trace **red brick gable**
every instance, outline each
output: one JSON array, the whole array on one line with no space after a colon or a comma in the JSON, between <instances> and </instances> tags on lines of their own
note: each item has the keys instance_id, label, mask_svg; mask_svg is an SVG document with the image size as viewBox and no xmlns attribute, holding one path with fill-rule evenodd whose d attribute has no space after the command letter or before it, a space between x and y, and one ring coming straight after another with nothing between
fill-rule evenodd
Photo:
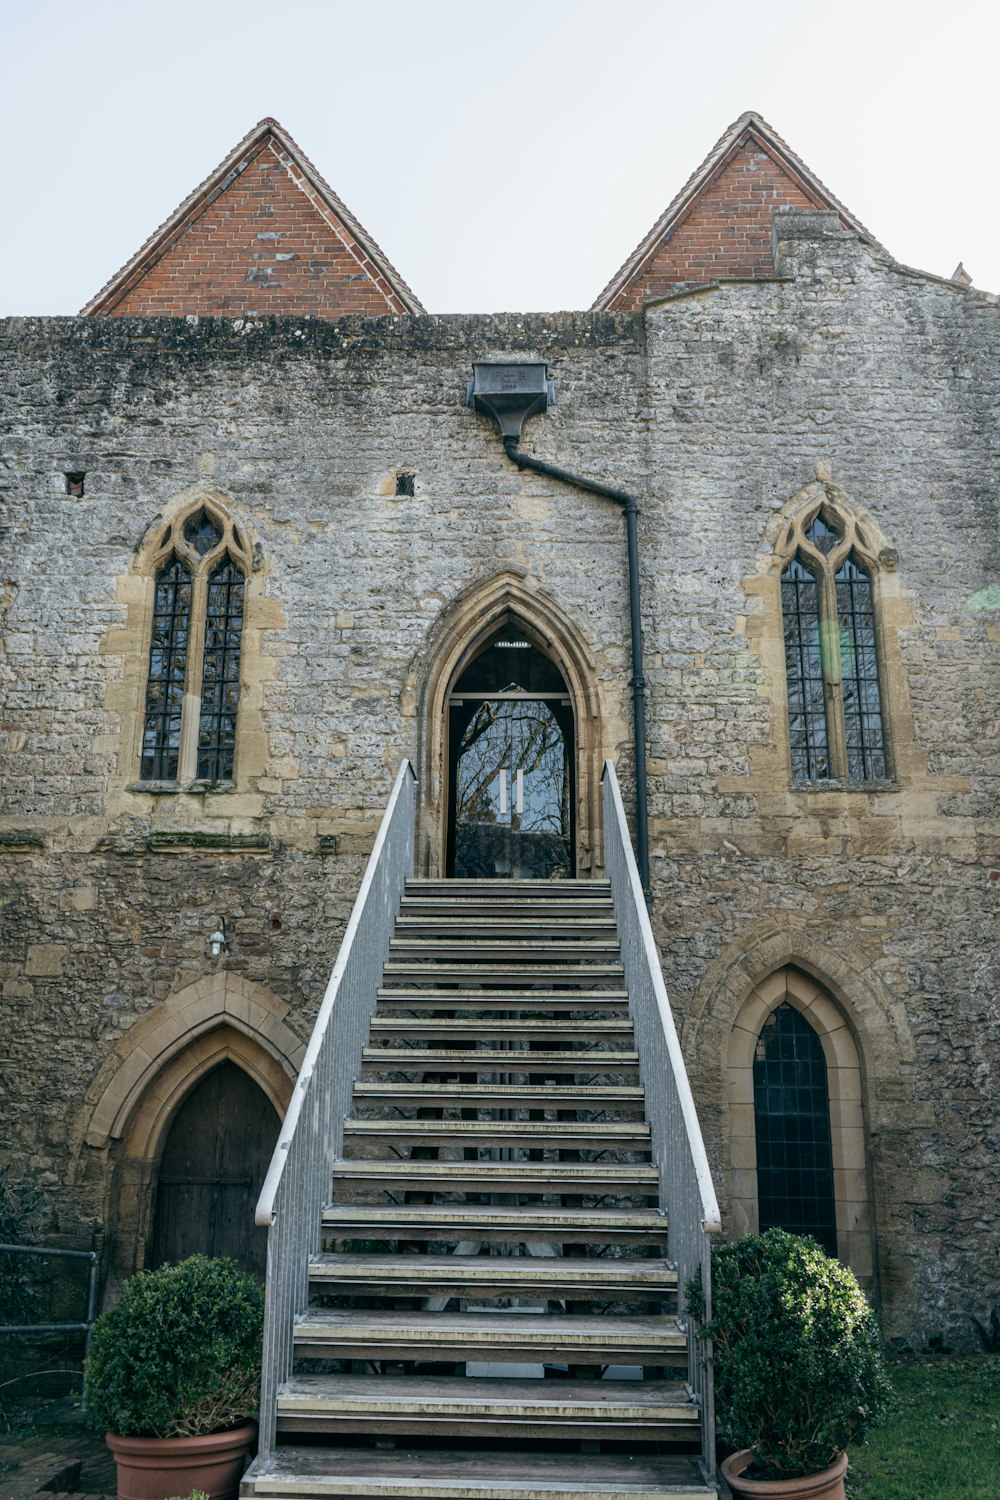
<instances>
[{"instance_id":1,"label":"red brick gable","mask_svg":"<svg viewBox=\"0 0 1000 1500\"><path fill-rule=\"evenodd\" d=\"M424 309L379 249L275 120L264 120L180 207L106 287L83 310L84 314L174 316L197 314L233 316L304 315L333 318L346 314L422 313Z\"/></svg>"},{"instance_id":2,"label":"red brick gable","mask_svg":"<svg viewBox=\"0 0 1000 1500\"><path fill-rule=\"evenodd\" d=\"M872 245L876 242L791 151L761 117L748 112L731 127L594 304L596 311L636 311L646 302L683 287L725 278L766 278L774 275L772 248L772 215L781 207L834 211Z\"/></svg>"}]
</instances>

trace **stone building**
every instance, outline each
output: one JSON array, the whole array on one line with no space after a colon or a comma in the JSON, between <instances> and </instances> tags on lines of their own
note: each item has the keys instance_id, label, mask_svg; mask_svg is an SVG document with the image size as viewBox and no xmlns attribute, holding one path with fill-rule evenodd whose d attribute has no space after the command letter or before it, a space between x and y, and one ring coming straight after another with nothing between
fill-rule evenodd
<instances>
[{"instance_id":1,"label":"stone building","mask_svg":"<svg viewBox=\"0 0 1000 1500\"><path fill-rule=\"evenodd\" d=\"M408 756L419 776L419 872L601 874L600 772L607 757L634 794L628 569L621 506L510 462L493 421L466 404L474 362L544 363L556 399L524 426L523 451L638 497L651 914L730 1233L777 1221L811 1227L856 1268L876 1296L890 1337L966 1345L1000 1299L998 844L998 305L995 296L898 264L756 114L737 120L588 312L432 317L278 124L263 121L77 317L2 322L2 776L4 1129L11 1174L44 1185L52 1242L99 1249L107 1278L201 1246L259 1256L248 1216L399 760ZM494 793L469 793L470 708L504 679L541 704L549 781L531 804L551 836L513 854ZM793 1056L799 1095L791 1108L774 1079Z\"/></svg>"}]
</instances>

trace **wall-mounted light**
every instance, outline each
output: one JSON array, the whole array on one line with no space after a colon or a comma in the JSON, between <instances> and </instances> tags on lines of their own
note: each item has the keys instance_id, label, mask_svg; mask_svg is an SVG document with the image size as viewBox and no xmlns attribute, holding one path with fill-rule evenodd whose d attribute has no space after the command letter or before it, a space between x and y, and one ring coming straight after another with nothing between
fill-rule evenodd
<instances>
[{"instance_id":1,"label":"wall-mounted light","mask_svg":"<svg viewBox=\"0 0 1000 1500\"><path fill-rule=\"evenodd\" d=\"M225 935L221 928L213 932L208 939L208 946L211 958L217 958L224 952L228 951Z\"/></svg>"}]
</instances>

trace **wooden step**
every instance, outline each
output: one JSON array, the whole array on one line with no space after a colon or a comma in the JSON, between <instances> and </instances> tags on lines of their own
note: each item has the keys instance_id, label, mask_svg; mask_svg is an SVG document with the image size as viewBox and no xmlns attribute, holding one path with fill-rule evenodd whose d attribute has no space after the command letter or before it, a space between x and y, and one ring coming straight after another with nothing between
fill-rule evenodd
<instances>
[{"instance_id":1,"label":"wooden step","mask_svg":"<svg viewBox=\"0 0 1000 1500\"><path fill-rule=\"evenodd\" d=\"M541 900L551 898L563 900L610 897L610 881L605 879L583 880L536 880L411 878L405 882L405 895L416 896L433 894L442 898L458 900L469 898L489 899L518 896Z\"/></svg>"},{"instance_id":2,"label":"wooden step","mask_svg":"<svg viewBox=\"0 0 1000 1500\"><path fill-rule=\"evenodd\" d=\"M556 1085L547 1088L535 1083L374 1083L362 1081L354 1084L353 1097L355 1106L363 1105L400 1107L483 1108L531 1108L543 1110L643 1110L646 1093L641 1086L609 1085L604 1086Z\"/></svg>"},{"instance_id":3,"label":"wooden step","mask_svg":"<svg viewBox=\"0 0 1000 1500\"><path fill-rule=\"evenodd\" d=\"M341 1294L434 1296L447 1291L453 1296L514 1298L627 1300L632 1298L665 1297L676 1291L677 1273L665 1260L557 1256L324 1254L311 1257L308 1277L314 1290Z\"/></svg>"},{"instance_id":4,"label":"wooden step","mask_svg":"<svg viewBox=\"0 0 1000 1500\"><path fill-rule=\"evenodd\" d=\"M632 1364L654 1366L687 1362L687 1340L673 1316L627 1316L507 1312L426 1312L345 1310L310 1307L294 1324L293 1334L296 1358L385 1360L419 1362L436 1360L569 1363L583 1365Z\"/></svg>"},{"instance_id":5,"label":"wooden step","mask_svg":"<svg viewBox=\"0 0 1000 1500\"><path fill-rule=\"evenodd\" d=\"M542 1010L559 1012L610 1009L625 1012L628 1000L627 991L586 989L581 992L562 990L495 990L468 991L429 988L423 989L380 989L378 993L379 1012L393 1008L498 1010L510 1013Z\"/></svg>"},{"instance_id":6,"label":"wooden step","mask_svg":"<svg viewBox=\"0 0 1000 1500\"><path fill-rule=\"evenodd\" d=\"M655 1166L631 1163L621 1164L509 1162L365 1161L339 1161L332 1166L333 1190L379 1187L387 1191L421 1191L522 1194L570 1194L583 1197L615 1195L657 1195L660 1177Z\"/></svg>"},{"instance_id":7,"label":"wooden step","mask_svg":"<svg viewBox=\"0 0 1000 1500\"><path fill-rule=\"evenodd\" d=\"M605 987L621 983L623 970L620 964L556 962L541 967L537 962L504 964L475 961L471 958L463 963L425 960L418 962L409 962L394 958L386 962L383 972L383 984L416 985L449 983L458 986L476 985L488 988L507 983L516 988L531 986L550 986L555 982L564 985Z\"/></svg>"},{"instance_id":8,"label":"wooden step","mask_svg":"<svg viewBox=\"0 0 1000 1500\"><path fill-rule=\"evenodd\" d=\"M512 1206L444 1205L328 1205L323 1212L323 1226L328 1238L438 1242L482 1241L498 1243L577 1243L599 1245L667 1245L667 1218L657 1210L624 1210L593 1208L521 1208Z\"/></svg>"},{"instance_id":9,"label":"wooden step","mask_svg":"<svg viewBox=\"0 0 1000 1500\"><path fill-rule=\"evenodd\" d=\"M395 933L401 939L412 937L440 940L455 936L463 939L504 937L534 939L578 941L582 939L599 939L618 947L617 928L611 911L601 915L569 913L565 915L533 910L530 915L514 916L507 914L478 914L456 909L432 914L412 914L404 909L396 922Z\"/></svg>"},{"instance_id":10,"label":"wooden step","mask_svg":"<svg viewBox=\"0 0 1000 1500\"><path fill-rule=\"evenodd\" d=\"M365 1048L363 1054L363 1074L388 1072L480 1073L498 1071L540 1076L587 1075L610 1072L638 1074L638 1055L635 1051L573 1050L560 1051L481 1048L464 1050L446 1048L434 1049L383 1046Z\"/></svg>"},{"instance_id":11,"label":"wooden step","mask_svg":"<svg viewBox=\"0 0 1000 1500\"><path fill-rule=\"evenodd\" d=\"M386 1449L328 1446L280 1447L265 1466L258 1459L244 1477L241 1495L284 1500L459 1500L716 1500L717 1488L704 1485L693 1459L677 1456L596 1453L576 1454L452 1448ZM663 1405L655 1409L665 1420L668 1397L665 1391ZM311 1391L303 1394L302 1406L310 1405ZM689 1424L678 1421L679 1429L687 1433Z\"/></svg>"},{"instance_id":12,"label":"wooden step","mask_svg":"<svg viewBox=\"0 0 1000 1500\"><path fill-rule=\"evenodd\" d=\"M613 903L609 893L603 896L581 897L565 900L549 895L540 898L528 896L509 896L501 899L470 896L459 900L445 897L404 895L400 904L400 916L443 918L455 916L459 919L487 917L514 921L522 916L530 920L594 919L613 922Z\"/></svg>"},{"instance_id":13,"label":"wooden step","mask_svg":"<svg viewBox=\"0 0 1000 1500\"><path fill-rule=\"evenodd\" d=\"M627 1441L685 1439L697 1434L700 1415L680 1382L672 1380L638 1381L484 1378L412 1375L374 1376L303 1374L290 1378L278 1393L278 1431L298 1431L437 1435L575 1439L600 1437ZM479 1322L503 1321L501 1315L488 1315Z\"/></svg>"},{"instance_id":14,"label":"wooden step","mask_svg":"<svg viewBox=\"0 0 1000 1500\"><path fill-rule=\"evenodd\" d=\"M584 1149L594 1151L629 1150L649 1150L650 1132L648 1125L638 1122L583 1121L579 1122L414 1119L406 1118L376 1119L352 1119L344 1124L344 1146L359 1148L369 1145L410 1145L433 1146L455 1145L470 1148L522 1147L540 1149Z\"/></svg>"},{"instance_id":15,"label":"wooden step","mask_svg":"<svg viewBox=\"0 0 1000 1500\"><path fill-rule=\"evenodd\" d=\"M592 960L611 962L620 955L619 940L576 938L555 941L544 938L527 937L490 939L453 934L439 937L393 937L390 941L390 954L395 961L409 959L441 963L458 962L468 964L498 961L508 964L527 964L548 963L562 965Z\"/></svg>"},{"instance_id":16,"label":"wooden step","mask_svg":"<svg viewBox=\"0 0 1000 1500\"><path fill-rule=\"evenodd\" d=\"M376 1013L371 1026L371 1037L393 1039L463 1038L468 1040L501 1038L509 1034L519 1041L552 1040L564 1044L571 1041L602 1041L614 1038L632 1039L633 1027L630 1018L585 1020L565 1019L547 1021L535 1019L518 1020L454 1018L403 1018L383 1017Z\"/></svg>"}]
</instances>

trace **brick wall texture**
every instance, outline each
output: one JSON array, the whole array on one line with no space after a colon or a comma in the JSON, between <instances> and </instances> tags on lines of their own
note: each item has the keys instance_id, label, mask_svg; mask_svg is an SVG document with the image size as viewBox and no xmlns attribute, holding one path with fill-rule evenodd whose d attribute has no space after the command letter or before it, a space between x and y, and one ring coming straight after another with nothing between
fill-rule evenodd
<instances>
[{"instance_id":1,"label":"brick wall texture","mask_svg":"<svg viewBox=\"0 0 1000 1500\"><path fill-rule=\"evenodd\" d=\"M608 305L610 311L632 311L641 308L646 301L664 296L686 284L701 284L715 279L769 277L775 273L772 239L772 223L775 210L783 208L805 209L822 207L752 136L745 136L729 154L718 171L651 251Z\"/></svg>"},{"instance_id":2,"label":"brick wall texture","mask_svg":"<svg viewBox=\"0 0 1000 1500\"><path fill-rule=\"evenodd\" d=\"M199 314L260 316L290 311L300 316L378 315L406 311L401 301L345 221L324 205L297 164L269 137L258 146L250 162L234 180L192 207L169 246L108 310L117 316L168 316Z\"/></svg>"},{"instance_id":3,"label":"brick wall texture","mask_svg":"<svg viewBox=\"0 0 1000 1500\"><path fill-rule=\"evenodd\" d=\"M290 1034L307 1037L398 762L426 742L420 694L443 615L466 590L505 573L570 620L589 651L602 750L630 783L628 604L622 516L617 507L509 464L493 425L464 405L473 358L546 359L559 401L525 429L528 451L639 495L655 928L725 1212L733 1180L725 1057L736 1011L768 969L794 962L822 982L852 1031L861 1060L875 1290L891 1337L966 1345L1000 1299L1000 1029L998 775L1000 680L996 408L1000 390L996 299L893 267L827 214L792 209L781 217L776 280L723 285L636 313L378 319L38 319L0 323L2 714L4 1112L13 1168L45 1186L53 1234L103 1248L106 1266L142 1256L123 1225L123 1130L95 1130L95 1110L117 1067L142 1074L128 1036L150 1038L176 995L219 966L272 997ZM245 730L233 789L156 795L136 786L135 730L148 642L148 582L141 575L144 540L200 495L228 505L255 551L256 643L244 661ZM856 512L885 555L879 583L895 773L883 786L801 788L790 781L774 547L801 497L827 493ZM727 178L753 224L781 187L747 159ZM224 919L231 953L209 960L205 938ZM295 272L305 278L313 244L304 228ZM86 472L83 498L66 494L66 471ZM413 497L394 494L400 467L415 475ZM254 224L272 189L240 209ZM752 233L737 252L756 267Z\"/></svg>"}]
</instances>

